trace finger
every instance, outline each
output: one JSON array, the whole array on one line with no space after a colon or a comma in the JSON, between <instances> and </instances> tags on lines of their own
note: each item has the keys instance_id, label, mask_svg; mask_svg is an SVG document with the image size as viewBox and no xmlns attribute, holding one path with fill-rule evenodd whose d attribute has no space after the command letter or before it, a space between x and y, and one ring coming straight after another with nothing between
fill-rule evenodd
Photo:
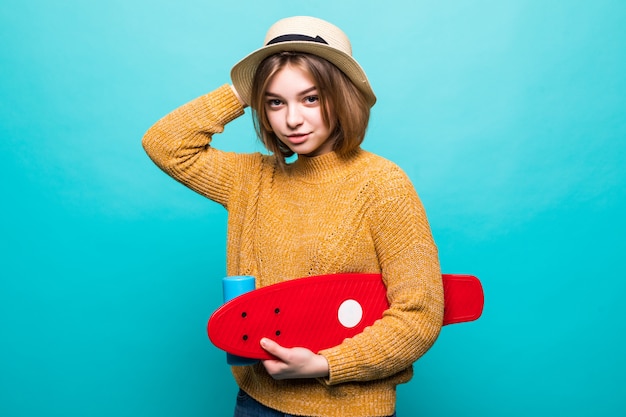
<instances>
[{"instance_id":1,"label":"finger","mask_svg":"<svg viewBox=\"0 0 626 417\"><path fill-rule=\"evenodd\" d=\"M270 339L266 338L262 338L260 342L262 348L272 355L280 359L284 358L287 349L283 347L274 341Z\"/></svg>"}]
</instances>

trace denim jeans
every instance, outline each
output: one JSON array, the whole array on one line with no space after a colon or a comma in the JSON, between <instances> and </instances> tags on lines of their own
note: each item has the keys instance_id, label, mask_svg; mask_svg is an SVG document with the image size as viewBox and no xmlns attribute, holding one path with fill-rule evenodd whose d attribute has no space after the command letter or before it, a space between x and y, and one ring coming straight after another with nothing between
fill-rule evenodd
<instances>
[{"instance_id":1,"label":"denim jeans","mask_svg":"<svg viewBox=\"0 0 626 417\"><path fill-rule=\"evenodd\" d=\"M293 415L280 412L272 409L261 404L252 398L242 390L238 391L234 417L294 417ZM396 417L396 413L394 413L391 417Z\"/></svg>"}]
</instances>

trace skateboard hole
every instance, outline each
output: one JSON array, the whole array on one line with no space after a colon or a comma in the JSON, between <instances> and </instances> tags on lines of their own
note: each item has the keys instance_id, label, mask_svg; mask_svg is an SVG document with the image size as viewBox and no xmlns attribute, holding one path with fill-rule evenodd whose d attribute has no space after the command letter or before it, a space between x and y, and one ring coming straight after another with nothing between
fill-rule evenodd
<instances>
[{"instance_id":1,"label":"skateboard hole","mask_svg":"<svg viewBox=\"0 0 626 417\"><path fill-rule=\"evenodd\" d=\"M247 317L247 313L246 312L242 312L241 315L242 318L246 318Z\"/></svg>"},{"instance_id":2,"label":"skateboard hole","mask_svg":"<svg viewBox=\"0 0 626 417\"><path fill-rule=\"evenodd\" d=\"M275 333L276 336L280 336L281 332L280 330L277 330Z\"/></svg>"},{"instance_id":3,"label":"skateboard hole","mask_svg":"<svg viewBox=\"0 0 626 417\"><path fill-rule=\"evenodd\" d=\"M275 308L274 312L276 313L274 314L279 314L280 312L280 308Z\"/></svg>"},{"instance_id":4,"label":"skateboard hole","mask_svg":"<svg viewBox=\"0 0 626 417\"><path fill-rule=\"evenodd\" d=\"M246 341L248 340L248 335L243 335L243 340Z\"/></svg>"}]
</instances>

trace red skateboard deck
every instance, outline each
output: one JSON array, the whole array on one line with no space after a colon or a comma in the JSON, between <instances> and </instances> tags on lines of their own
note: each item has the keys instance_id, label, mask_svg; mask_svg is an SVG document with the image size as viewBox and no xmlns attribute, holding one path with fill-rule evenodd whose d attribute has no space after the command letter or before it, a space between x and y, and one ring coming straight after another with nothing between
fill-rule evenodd
<instances>
[{"instance_id":1,"label":"red skateboard deck","mask_svg":"<svg viewBox=\"0 0 626 417\"><path fill-rule=\"evenodd\" d=\"M270 355L260 347L260 338L267 337L286 347L305 347L314 352L340 344L345 339L356 335L382 317L389 306L386 296L386 290L380 274L345 273L302 278L264 287L238 296L226 303L212 314L207 327L209 338L215 346L233 355L246 358L269 359ZM443 325L477 320L483 312L484 296L480 281L475 276L443 274L445 304Z\"/></svg>"}]
</instances>

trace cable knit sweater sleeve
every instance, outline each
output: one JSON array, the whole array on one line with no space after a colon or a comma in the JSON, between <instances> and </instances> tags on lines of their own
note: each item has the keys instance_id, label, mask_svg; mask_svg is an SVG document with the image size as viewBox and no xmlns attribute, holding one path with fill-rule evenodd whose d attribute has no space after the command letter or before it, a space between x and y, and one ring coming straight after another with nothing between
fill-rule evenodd
<instances>
[{"instance_id":1,"label":"cable knit sweater sleeve","mask_svg":"<svg viewBox=\"0 0 626 417\"><path fill-rule=\"evenodd\" d=\"M200 97L178 108L164 117L149 129L144 136L142 144L148 155L164 172L195 191L227 207L232 191L236 189L234 179L238 177L233 173L236 163L236 154L216 150L210 146L213 134L222 132L226 124L245 113L229 85L225 85L208 94Z\"/></svg>"},{"instance_id":2,"label":"cable knit sweater sleeve","mask_svg":"<svg viewBox=\"0 0 626 417\"><path fill-rule=\"evenodd\" d=\"M324 381L330 385L353 381L375 380L389 377L409 367L432 346L439 334L443 318L443 290L437 251L423 206L410 181L402 171L394 165L392 169L380 173L384 177L370 183L379 185L371 192L372 207L368 215L368 223L371 230L386 286L390 307L381 319L362 333L351 339L346 339L341 345L319 352L329 361L330 375Z\"/></svg>"}]
</instances>

